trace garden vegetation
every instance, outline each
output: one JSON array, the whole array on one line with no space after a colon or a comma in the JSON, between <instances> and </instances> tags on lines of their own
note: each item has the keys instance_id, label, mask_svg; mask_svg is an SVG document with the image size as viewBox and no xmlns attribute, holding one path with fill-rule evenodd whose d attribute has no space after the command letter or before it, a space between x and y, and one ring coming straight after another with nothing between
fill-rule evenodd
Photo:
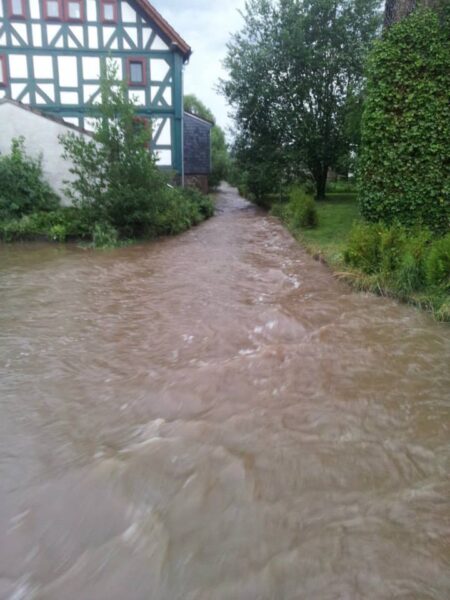
<instances>
[{"instance_id":1,"label":"garden vegetation","mask_svg":"<svg viewBox=\"0 0 450 600\"><path fill-rule=\"evenodd\" d=\"M445 2L424 2L433 9L423 9L421 0L393 12L398 21L379 35L375 4L353 1L310 0L275 2L255 0L248 5L244 29L234 36L226 63L230 77L221 87L235 108L236 121L240 128L234 149L233 180L244 196L273 211L314 256L325 259L335 270L358 288L392 296L430 310L438 319L450 321L450 5ZM340 181L325 184L317 163L342 175ZM348 180L348 172L357 165L357 187ZM352 41L358 40L358 48L352 47ZM313 202L313 192L321 201Z\"/></svg>"},{"instance_id":2,"label":"garden vegetation","mask_svg":"<svg viewBox=\"0 0 450 600\"><path fill-rule=\"evenodd\" d=\"M59 199L44 179L41 162L27 155L22 140L13 141L11 155L0 157L0 236L7 241L42 238L61 242L74 237L90 241L96 246L109 247L128 240L153 238L157 236L177 234L211 216L214 210L211 199L192 189L182 189L169 185L169 177L158 168L155 155L149 150L151 137L151 123L138 118L124 83L118 82L114 71L110 69L101 80L101 103L96 107L97 125L91 141L72 132L61 138L64 154L72 163L73 179L67 183L66 195L73 201L70 207L60 207Z\"/></svg>"},{"instance_id":3,"label":"garden vegetation","mask_svg":"<svg viewBox=\"0 0 450 600\"><path fill-rule=\"evenodd\" d=\"M408 227L424 225L431 230L442 234L450 230L450 36L439 15L429 10L418 10L389 29L375 45L368 62L366 96L362 125L362 140L360 158L360 201L362 216L370 222L401 223Z\"/></svg>"}]
</instances>

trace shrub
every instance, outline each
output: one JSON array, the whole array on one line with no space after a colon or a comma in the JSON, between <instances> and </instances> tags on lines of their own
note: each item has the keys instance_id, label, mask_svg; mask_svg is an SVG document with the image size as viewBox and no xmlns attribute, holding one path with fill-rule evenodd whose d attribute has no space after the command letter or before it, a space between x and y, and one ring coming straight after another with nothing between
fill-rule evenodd
<instances>
[{"instance_id":1,"label":"shrub","mask_svg":"<svg viewBox=\"0 0 450 600\"><path fill-rule=\"evenodd\" d=\"M149 238L167 234L176 234L212 215L213 207L210 200L195 190L180 190L169 185L167 178L157 166L155 155L149 149L151 127L145 122L136 118L134 104L128 97L126 86L116 80L115 71L109 68L101 81L102 102L96 107L100 117L92 142L71 133L61 138L66 155L73 163L74 180L68 183L67 193L86 220L95 225L92 233L95 246L115 245L118 238Z\"/></svg>"},{"instance_id":2,"label":"shrub","mask_svg":"<svg viewBox=\"0 0 450 600\"><path fill-rule=\"evenodd\" d=\"M117 230L113 228L110 224L106 223L96 223L93 229L92 236L93 246L96 248L115 248L118 244L118 234Z\"/></svg>"},{"instance_id":3,"label":"shrub","mask_svg":"<svg viewBox=\"0 0 450 600\"><path fill-rule=\"evenodd\" d=\"M371 274L379 271L381 260L380 238L384 229L382 225L378 224L356 223L351 230L346 248L344 252L344 261L348 264L362 270L364 273Z\"/></svg>"},{"instance_id":4,"label":"shrub","mask_svg":"<svg viewBox=\"0 0 450 600\"><path fill-rule=\"evenodd\" d=\"M435 241L432 245L426 260L425 268L426 270L426 278L429 285L434 285L439 286L447 290L450 290L450 233L444 237Z\"/></svg>"},{"instance_id":5,"label":"shrub","mask_svg":"<svg viewBox=\"0 0 450 600\"><path fill-rule=\"evenodd\" d=\"M308 196L302 187L294 186L289 194L288 213L291 224L294 229L301 228L315 228L318 224L318 216L316 204L312 196Z\"/></svg>"},{"instance_id":6,"label":"shrub","mask_svg":"<svg viewBox=\"0 0 450 600\"><path fill-rule=\"evenodd\" d=\"M81 211L73 207L60 207L58 210L49 212L38 212L23 216L17 219L9 219L0 223L0 238L5 241L24 240L31 240L39 238L46 238L51 241L64 241L68 238L88 238L92 237L92 225L87 220L86 215Z\"/></svg>"},{"instance_id":7,"label":"shrub","mask_svg":"<svg viewBox=\"0 0 450 600\"><path fill-rule=\"evenodd\" d=\"M388 228L379 228L380 254L380 270L384 273L388 274L396 270L400 263L404 255L404 251L406 240L406 233L405 229L397 224L396 224Z\"/></svg>"},{"instance_id":8,"label":"shrub","mask_svg":"<svg viewBox=\"0 0 450 600\"><path fill-rule=\"evenodd\" d=\"M59 204L59 198L44 178L42 168L42 162L40 158L36 159L27 155L24 148L24 138L12 140L11 154L0 157L0 220L17 219L36 211L48 211L55 210Z\"/></svg>"},{"instance_id":9,"label":"shrub","mask_svg":"<svg viewBox=\"0 0 450 600\"><path fill-rule=\"evenodd\" d=\"M210 197L203 194L195 188L188 187L181 190L181 192L184 198L195 207L197 208L200 215L202 217L201 220L212 217L214 213L214 205Z\"/></svg>"},{"instance_id":10,"label":"shrub","mask_svg":"<svg viewBox=\"0 0 450 600\"><path fill-rule=\"evenodd\" d=\"M362 124L362 142L359 166L359 189L361 209L364 217L371 222L383 221L390 224L398 221L407 226L424 225L437 232L447 233L450 223L450 173L448 167L450 156L450 104L447 99L450 86L450 41L443 21L431 11L418 10L390 28L376 45L368 62L366 101Z\"/></svg>"},{"instance_id":11,"label":"shrub","mask_svg":"<svg viewBox=\"0 0 450 600\"><path fill-rule=\"evenodd\" d=\"M60 224L56 224L56 225L51 226L49 230L49 236L52 241L63 242L65 241L67 237L67 233L66 228L64 225Z\"/></svg>"},{"instance_id":12,"label":"shrub","mask_svg":"<svg viewBox=\"0 0 450 600\"><path fill-rule=\"evenodd\" d=\"M149 151L151 128L147 122L137 119L133 102L129 98L125 84L117 82L115 69L109 67L101 82L102 101L96 108L100 117L94 134L94 139L89 141L72 133L60 138L66 155L73 163L72 173L76 176L67 186L67 193L77 207L81 208L89 217L91 223L109 224L123 238L137 238L148 237L157 234L157 223L160 213L165 210L165 203L168 197L175 192L167 187L166 177L157 166L155 154Z\"/></svg>"},{"instance_id":13,"label":"shrub","mask_svg":"<svg viewBox=\"0 0 450 600\"><path fill-rule=\"evenodd\" d=\"M397 268L396 279L396 288L399 293L404 296L422 288L426 284L425 269L425 260L430 242L431 236L429 231L425 230L415 232L412 236L406 239L402 256Z\"/></svg>"}]
</instances>

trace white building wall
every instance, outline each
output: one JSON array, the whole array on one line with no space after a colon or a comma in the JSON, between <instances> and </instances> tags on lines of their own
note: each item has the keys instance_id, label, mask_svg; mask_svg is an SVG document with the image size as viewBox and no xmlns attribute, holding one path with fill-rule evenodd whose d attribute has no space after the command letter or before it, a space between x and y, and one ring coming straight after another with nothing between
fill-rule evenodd
<instances>
[{"instance_id":1,"label":"white building wall","mask_svg":"<svg viewBox=\"0 0 450 600\"><path fill-rule=\"evenodd\" d=\"M9 154L13 138L24 137L26 153L35 157L42 155L42 165L45 177L52 187L61 197L62 204L69 205L70 201L63 195L64 180L71 180L72 176L69 171L71 163L62 158L63 150L58 137L71 131L79 135L83 135L88 139L92 139L88 135L77 131L70 127L37 114L8 101L2 101L0 105L0 154Z\"/></svg>"}]
</instances>

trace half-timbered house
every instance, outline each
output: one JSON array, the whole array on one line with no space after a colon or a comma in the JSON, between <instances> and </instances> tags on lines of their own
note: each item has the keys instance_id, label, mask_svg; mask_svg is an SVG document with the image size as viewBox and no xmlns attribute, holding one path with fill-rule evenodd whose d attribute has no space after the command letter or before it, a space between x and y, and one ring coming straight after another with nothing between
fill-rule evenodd
<instances>
[{"instance_id":1,"label":"half-timbered house","mask_svg":"<svg viewBox=\"0 0 450 600\"><path fill-rule=\"evenodd\" d=\"M102 65L108 60L115 62L119 78L127 80L130 95L135 101L138 114L151 119L153 124L153 146L158 155L160 166L172 169L183 175L183 65L189 58L191 51L188 45L147 0L0 0L0 98L5 97L58 117L71 124L88 130L92 129L92 108L99 99L99 81Z\"/></svg>"}]
</instances>

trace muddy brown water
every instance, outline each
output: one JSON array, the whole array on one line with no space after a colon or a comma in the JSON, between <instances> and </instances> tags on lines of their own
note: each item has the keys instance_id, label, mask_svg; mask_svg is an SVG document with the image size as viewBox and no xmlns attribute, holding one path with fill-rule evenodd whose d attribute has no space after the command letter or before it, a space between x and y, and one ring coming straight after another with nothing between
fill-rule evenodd
<instances>
[{"instance_id":1,"label":"muddy brown water","mask_svg":"<svg viewBox=\"0 0 450 600\"><path fill-rule=\"evenodd\" d=\"M449 328L411 308L367 294L356 294L303 252L281 225L225 188L219 196L217 217L177 238L105 252L46 245L17 245L0 247L0 598L11 600L257 600L449 599L450 595L449 425L450 365Z\"/></svg>"}]
</instances>

